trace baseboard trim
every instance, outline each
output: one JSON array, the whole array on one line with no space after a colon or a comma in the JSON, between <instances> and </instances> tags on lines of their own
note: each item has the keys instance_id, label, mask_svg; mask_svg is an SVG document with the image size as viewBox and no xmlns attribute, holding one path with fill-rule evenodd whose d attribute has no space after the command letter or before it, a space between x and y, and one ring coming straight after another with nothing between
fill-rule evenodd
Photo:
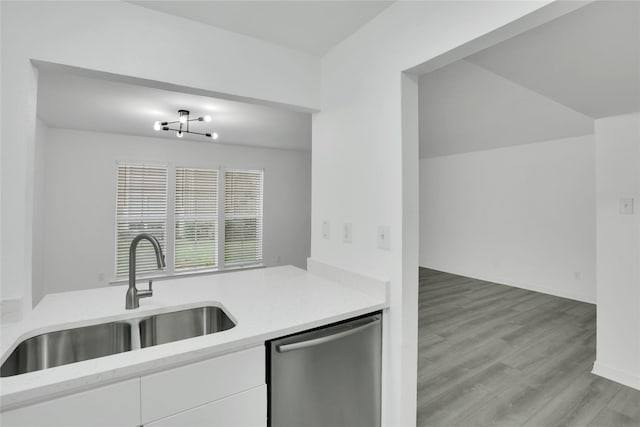
<instances>
[{"instance_id":1,"label":"baseboard trim","mask_svg":"<svg viewBox=\"0 0 640 427\"><path fill-rule=\"evenodd\" d=\"M635 389L640 390L640 376L627 371L617 369L602 363L596 360L594 363L593 368L591 372L595 375L597 375Z\"/></svg>"},{"instance_id":2,"label":"baseboard trim","mask_svg":"<svg viewBox=\"0 0 640 427\"><path fill-rule=\"evenodd\" d=\"M432 266L421 265L421 267L444 272L452 274L475 279L514 287L559 297L592 304L596 304L596 297L584 294L578 294L570 292L559 291L556 289L534 286L529 285L500 278L490 277L465 272L460 270L452 271L449 269Z\"/></svg>"}]
</instances>

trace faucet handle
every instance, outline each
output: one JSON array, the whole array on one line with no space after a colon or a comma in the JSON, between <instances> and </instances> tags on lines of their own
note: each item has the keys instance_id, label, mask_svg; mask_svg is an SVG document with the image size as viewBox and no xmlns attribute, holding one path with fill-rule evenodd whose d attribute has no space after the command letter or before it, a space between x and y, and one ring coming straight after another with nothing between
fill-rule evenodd
<instances>
[{"instance_id":1,"label":"faucet handle","mask_svg":"<svg viewBox=\"0 0 640 427\"><path fill-rule=\"evenodd\" d=\"M144 298L151 297L153 294L152 284L152 280L149 280L148 287L148 289L144 290L138 290L137 294L137 298Z\"/></svg>"}]
</instances>

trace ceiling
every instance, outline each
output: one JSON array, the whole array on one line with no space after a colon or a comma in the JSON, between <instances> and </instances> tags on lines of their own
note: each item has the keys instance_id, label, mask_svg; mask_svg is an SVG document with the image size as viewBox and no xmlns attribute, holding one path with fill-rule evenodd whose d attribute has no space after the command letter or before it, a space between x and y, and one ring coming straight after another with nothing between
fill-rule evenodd
<instances>
[{"instance_id":1,"label":"ceiling","mask_svg":"<svg viewBox=\"0 0 640 427\"><path fill-rule=\"evenodd\" d=\"M191 130L204 132L213 131L219 133L219 139L215 141L202 136L185 134L184 138L202 142L309 151L311 147L311 114L291 111L274 107L183 93L99 79L48 69L41 69L39 73L37 112L40 119L51 127L126 134L151 137L177 139L174 132L153 131L154 121L177 121L177 109L187 109L195 116L212 115L212 123L196 122Z\"/></svg>"},{"instance_id":2,"label":"ceiling","mask_svg":"<svg viewBox=\"0 0 640 427\"><path fill-rule=\"evenodd\" d=\"M467 60L593 118L598 118L640 111L640 1L597 1L555 20L471 56Z\"/></svg>"},{"instance_id":3,"label":"ceiling","mask_svg":"<svg viewBox=\"0 0 640 427\"><path fill-rule=\"evenodd\" d=\"M129 1L140 6L203 23L227 30L307 52L314 55L322 55L353 33L393 3L393 1L314 1L308 0L282 1L192 1Z\"/></svg>"},{"instance_id":4,"label":"ceiling","mask_svg":"<svg viewBox=\"0 0 640 427\"><path fill-rule=\"evenodd\" d=\"M593 120L565 106L469 62L461 60L422 76L419 83L420 135L420 158L435 157L504 147L563 138L593 133Z\"/></svg>"},{"instance_id":5,"label":"ceiling","mask_svg":"<svg viewBox=\"0 0 640 427\"><path fill-rule=\"evenodd\" d=\"M431 157L477 151L583 135L593 133L594 119L640 111L640 2L597 1L548 23L420 77L420 158Z\"/></svg>"}]
</instances>

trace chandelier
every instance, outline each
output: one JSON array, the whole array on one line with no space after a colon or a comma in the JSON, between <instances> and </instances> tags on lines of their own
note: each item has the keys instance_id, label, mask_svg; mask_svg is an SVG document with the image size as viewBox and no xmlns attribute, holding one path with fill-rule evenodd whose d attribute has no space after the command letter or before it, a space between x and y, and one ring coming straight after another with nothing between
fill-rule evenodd
<instances>
[{"instance_id":1,"label":"chandelier","mask_svg":"<svg viewBox=\"0 0 640 427\"><path fill-rule=\"evenodd\" d=\"M190 123L195 121L200 122L211 122L212 119L210 115L207 115L195 118L190 118L190 112L181 108L178 112L178 120L174 121L166 121L162 122L158 121L155 122L153 128L156 131L175 131L178 138L182 138L186 134L194 134L204 136L215 140L219 138L217 132L198 132L190 130Z\"/></svg>"}]
</instances>

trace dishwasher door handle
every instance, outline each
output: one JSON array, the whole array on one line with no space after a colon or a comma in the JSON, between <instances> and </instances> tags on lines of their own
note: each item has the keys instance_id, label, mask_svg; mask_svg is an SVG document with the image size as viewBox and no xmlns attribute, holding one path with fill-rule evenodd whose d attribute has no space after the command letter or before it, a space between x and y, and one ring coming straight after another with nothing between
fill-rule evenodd
<instances>
[{"instance_id":1,"label":"dishwasher door handle","mask_svg":"<svg viewBox=\"0 0 640 427\"><path fill-rule=\"evenodd\" d=\"M341 338L346 337L364 330L367 329L375 324L379 323L379 317L375 317L369 322L359 326L325 336L308 340L286 344L277 345L276 350L280 353L282 353L302 349L327 343Z\"/></svg>"}]
</instances>

